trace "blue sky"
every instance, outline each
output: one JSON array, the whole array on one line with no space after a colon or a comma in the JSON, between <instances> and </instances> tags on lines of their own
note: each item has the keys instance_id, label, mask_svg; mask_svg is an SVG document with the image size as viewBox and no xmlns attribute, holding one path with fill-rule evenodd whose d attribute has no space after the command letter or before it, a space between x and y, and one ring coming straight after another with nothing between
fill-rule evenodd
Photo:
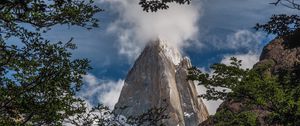
<instances>
[{"instance_id":1,"label":"blue sky","mask_svg":"<svg viewBox=\"0 0 300 126\"><path fill-rule=\"evenodd\" d=\"M183 54L190 57L193 64L207 71L210 64L221 62L227 63L229 57L236 56L245 62L245 67L250 67L258 60L261 49L268 42L274 38L274 36L268 36L261 32L256 32L253 28L257 22L262 23L267 21L272 14L288 13L289 14L295 14L298 12L281 6L276 7L268 3L276 0L193 0L191 5L186 5L180 6L172 4L169 10L157 12L156 14L143 12L139 6L137 0L99 0L95 2L99 7L105 9L105 11L96 15L100 22L100 27L90 30L77 27L57 26L45 35L48 39L56 41L59 40L66 41L72 37L79 48L74 51L73 58L88 58L91 62L93 68L85 78L87 87L80 93L88 99L96 99L110 106L117 100L119 91L121 90L122 82L135 59L148 41L159 37L169 41L169 44L180 48ZM214 107L209 107L211 114L216 108L217 104L211 102L210 105Z\"/></svg>"}]
</instances>

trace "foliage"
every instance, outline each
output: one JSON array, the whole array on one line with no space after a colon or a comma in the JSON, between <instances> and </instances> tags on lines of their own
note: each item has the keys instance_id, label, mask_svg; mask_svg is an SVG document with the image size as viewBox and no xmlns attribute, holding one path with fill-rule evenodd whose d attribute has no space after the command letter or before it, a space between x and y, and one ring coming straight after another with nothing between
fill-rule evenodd
<instances>
[{"instance_id":1,"label":"foliage","mask_svg":"<svg viewBox=\"0 0 300 126\"><path fill-rule=\"evenodd\" d=\"M241 120L239 116L243 112L248 111L257 107L263 110L271 113L268 117L268 123L273 124L294 125L299 124L300 116L300 85L299 80L300 74L299 70L300 70L299 66L295 66L295 67L292 71L286 70L282 70L280 75L276 76L265 76L259 74L261 70L254 69L250 70L248 69L244 70L240 68L242 62L232 57L232 63L228 66L224 64L216 64L212 65L213 75L209 75L205 73L203 73L198 69L194 67L189 70L189 79L199 81L199 85L203 85L208 89L206 93L201 96L209 100L215 100L219 99L227 101L231 99L245 103L247 107L244 107L245 110L238 112L228 112L224 110L216 112L217 122L221 124L225 122L231 124L233 119ZM221 90L217 90L216 87L220 87L228 89L227 91ZM232 114L235 116L228 116L231 118L229 120L227 114ZM250 119L248 123L252 123L253 119ZM266 70L266 67L261 67Z\"/></svg>"},{"instance_id":2,"label":"foliage","mask_svg":"<svg viewBox=\"0 0 300 126\"><path fill-rule=\"evenodd\" d=\"M156 126L165 126L163 122L164 119L168 119L170 117L164 113L167 111L167 105L160 107L154 107L149 109L144 113L135 116L131 116L127 118L119 114L116 114L115 111L112 111L107 107L101 104L95 107L94 107L86 113L82 113L70 118L65 123L70 124L78 126L86 125L90 125L111 126L124 126L122 125L133 126L147 125ZM115 109L120 109L121 111L127 108L128 107L120 107L122 108L117 108Z\"/></svg>"},{"instance_id":3,"label":"foliage","mask_svg":"<svg viewBox=\"0 0 300 126\"><path fill-rule=\"evenodd\" d=\"M156 106L149 109L145 112L141 114L136 116L132 116L128 117L127 121L126 122L127 124L140 126L143 125L160 126L167 126L162 122L166 119L169 119L169 115L168 115L165 113L167 109L168 105L164 100L164 105L160 107Z\"/></svg>"},{"instance_id":4,"label":"foliage","mask_svg":"<svg viewBox=\"0 0 300 126\"><path fill-rule=\"evenodd\" d=\"M275 34L281 36L283 36L291 34L295 32L295 30L299 29L300 25L300 17L297 15L293 15L289 16L284 14L279 14L281 15L273 15L270 19L270 21L266 24L262 24L264 25L257 24L255 28L258 30L259 29L261 29L265 31L270 34Z\"/></svg>"},{"instance_id":5,"label":"foliage","mask_svg":"<svg viewBox=\"0 0 300 126\"><path fill-rule=\"evenodd\" d=\"M180 4L190 4L191 0L140 0L139 4L140 4L143 9L143 10L148 12L150 10L151 12L155 12L159 10L169 9L167 8L169 8L168 3L172 3L174 2Z\"/></svg>"},{"instance_id":6,"label":"foliage","mask_svg":"<svg viewBox=\"0 0 300 126\"><path fill-rule=\"evenodd\" d=\"M93 5L93 1L86 2L83 0L1 0L0 5L0 11L1 33L16 32L19 28L21 23L30 24L38 29L43 28L48 28L55 25L60 24L75 25L90 28L97 26L98 19L92 17L97 13L103 10Z\"/></svg>"},{"instance_id":7,"label":"foliage","mask_svg":"<svg viewBox=\"0 0 300 126\"><path fill-rule=\"evenodd\" d=\"M279 4L292 9L296 9L300 10L300 5L299 1L295 0L277 0L274 2L270 4L274 4L275 6L279 5Z\"/></svg>"},{"instance_id":8,"label":"foliage","mask_svg":"<svg viewBox=\"0 0 300 126\"><path fill-rule=\"evenodd\" d=\"M190 71L189 79L199 81L199 84L204 86L208 89L206 93L200 96L209 100L215 100L220 99L225 101L234 101L245 105L239 106L241 110L232 111L229 104L223 103L223 105L211 119L214 125L259 125L261 119L269 125L281 125L292 126L300 124L300 80L299 82L300 74L300 69L299 64L295 64L294 68L290 69L281 69L278 74L274 75L266 74L268 69L274 64L272 61L268 62L264 65L257 66L253 69L249 70L249 69L244 70L240 68L242 62L232 57L232 63L228 66L224 64L215 64L211 67L214 72L210 75L203 73L195 67L191 68ZM279 15L273 15L270 20L270 21L265 24L257 24L255 28L257 30L261 30L265 31L269 34L274 34L285 40L285 45L290 48L294 48L300 46L300 23L300 17L297 15L291 15L281 14ZM277 0L272 4L277 5L283 5L290 8L300 10L300 7L296 0ZM259 113L264 113L263 115L259 115Z\"/></svg>"},{"instance_id":9,"label":"foliage","mask_svg":"<svg viewBox=\"0 0 300 126\"><path fill-rule=\"evenodd\" d=\"M256 24L255 29L257 30L261 30L266 32L269 34L274 34L285 39L287 43L284 43L289 47L295 47L300 45L300 41L299 43L300 37L300 19L299 15L292 15L280 14L276 14L278 15L273 15L270 19L266 24ZM274 2L270 4L278 5L282 5L286 7L298 10L300 10L300 5L299 1L291 0L277 0Z\"/></svg>"},{"instance_id":10,"label":"foliage","mask_svg":"<svg viewBox=\"0 0 300 126\"><path fill-rule=\"evenodd\" d=\"M225 109L216 113L214 117L215 122L215 126L255 126L257 125L256 118L257 120L257 116L256 113L249 111L245 111L237 114L230 111L226 109ZM224 118L225 117L227 118Z\"/></svg>"},{"instance_id":11,"label":"foliage","mask_svg":"<svg viewBox=\"0 0 300 126\"><path fill-rule=\"evenodd\" d=\"M74 49L77 47L72 43L72 39L64 44L61 42L51 42L43 38L41 34L47 32L52 26L59 25L76 25L90 29L97 26L97 19L93 18L94 15L102 10L97 7L92 5L92 1L85 2L84 0L31 0L1 0L0 5L0 125L62 125L63 120L78 113L84 112L85 106L82 100L75 97L75 93L79 90L82 84L82 77L90 67L88 59L77 59L71 60L71 56L70 49Z\"/></svg>"},{"instance_id":12,"label":"foliage","mask_svg":"<svg viewBox=\"0 0 300 126\"><path fill-rule=\"evenodd\" d=\"M51 42L41 37L55 25L74 25L90 29L98 26L98 20L93 17L96 13L103 11L103 10L93 5L93 1L76 0L3 0L0 3L0 125L63 125L67 123L74 125L103 125L107 126L116 125L123 125L123 121L129 125L142 125L146 123L154 125L163 125L162 120L169 117L163 113L166 111L166 106L160 107L155 107L140 115L132 116L124 121L121 115L116 114L103 105L99 105L88 110L87 106L83 100L75 97L76 93L82 85L82 77L90 68L88 59L76 59L72 60L70 50L76 49L76 45L72 43L74 39L71 39L67 42Z\"/></svg>"}]
</instances>

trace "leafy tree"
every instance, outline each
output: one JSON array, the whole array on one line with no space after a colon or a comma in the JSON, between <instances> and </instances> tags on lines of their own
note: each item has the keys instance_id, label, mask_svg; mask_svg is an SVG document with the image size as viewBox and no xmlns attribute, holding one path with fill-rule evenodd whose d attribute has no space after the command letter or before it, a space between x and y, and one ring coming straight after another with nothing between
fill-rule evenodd
<instances>
[{"instance_id":1,"label":"leafy tree","mask_svg":"<svg viewBox=\"0 0 300 126\"><path fill-rule=\"evenodd\" d=\"M87 59L77 59L71 60L71 56L70 49L74 49L77 47L72 43L72 39L64 44L61 42L51 42L42 38L42 33L46 33L52 27L56 25L77 25L89 29L97 26L98 20L92 16L103 10L93 5L93 1L75 0L1 0L0 3L0 125L61 125L65 119L78 113L84 112L85 106L82 100L75 97L75 93L79 90L82 84L82 75L86 74L86 71L90 69L89 62Z\"/></svg>"},{"instance_id":2,"label":"leafy tree","mask_svg":"<svg viewBox=\"0 0 300 126\"><path fill-rule=\"evenodd\" d=\"M174 2L180 4L190 4L191 0L140 0L139 4L140 4L143 9L143 10L148 12L149 10L153 12L155 12L159 10L167 9L169 8L168 3L172 3Z\"/></svg>"},{"instance_id":3,"label":"leafy tree","mask_svg":"<svg viewBox=\"0 0 300 126\"><path fill-rule=\"evenodd\" d=\"M170 117L164 113L167 111L167 105L165 104L164 106L158 107L154 107L149 109L145 112L139 115L133 116L131 116L127 118L119 114L116 114L115 111L112 111L107 107L101 104L97 106L92 108L92 109L87 111L87 113L82 113L74 116L70 118L65 122L68 124L72 124L77 126L88 125L112 126L125 126L123 125L130 126L150 125L153 126L166 126L163 122L164 119L168 119ZM119 109L122 111L127 108L126 105L125 107L117 108L115 109Z\"/></svg>"},{"instance_id":4,"label":"leafy tree","mask_svg":"<svg viewBox=\"0 0 300 126\"><path fill-rule=\"evenodd\" d=\"M218 126L257 126L256 119L257 121L257 115L254 113L250 111L246 111L238 113L234 113L227 109L223 109L215 114L215 120L217 120L215 125ZM226 119L223 118L226 117Z\"/></svg>"},{"instance_id":5,"label":"leafy tree","mask_svg":"<svg viewBox=\"0 0 300 126\"><path fill-rule=\"evenodd\" d=\"M136 125L140 126L143 125L160 126L166 126L163 121L170 118L168 114L166 114L166 112L168 107L168 103L167 105L166 100L163 100L163 105L161 106L156 106L149 109L145 112L141 114L133 116L128 117L126 121L126 123L132 125ZM116 108L119 109L127 109L125 108Z\"/></svg>"},{"instance_id":6,"label":"leafy tree","mask_svg":"<svg viewBox=\"0 0 300 126\"><path fill-rule=\"evenodd\" d=\"M72 26L74 25L90 29L98 26L98 20L93 17L96 13L103 11L103 10L93 5L93 1L76 0L3 0L0 3L0 125L62 125L66 123L74 125L91 125L95 124L108 126L113 125L123 125L121 118L122 116L116 114L103 105L96 106L89 110L82 99L75 97L76 92L79 91L82 84L82 75L85 75L87 70L91 68L87 59L71 59L72 54L70 50L76 49L76 45L72 43L74 39L71 39L67 42L51 42L41 37L55 25L67 25ZM124 121L129 125L141 125L145 123L155 125L163 125L161 121L169 117L164 114L166 107L155 107L140 115L130 117Z\"/></svg>"},{"instance_id":7,"label":"leafy tree","mask_svg":"<svg viewBox=\"0 0 300 126\"><path fill-rule=\"evenodd\" d=\"M215 64L211 66L214 73L210 75L203 73L195 67L191 68L190 71L189 79L199 81L199 85L203 85L208 89L206 93L200 96L209 100L215 100L220 99L225 101L220 107L215 115L209 119L206 123L216 125L223 125L227 126L236 125L261 125L265 123L264 125L279 125L294 126L300 124L300 79L300 65L296 63L294 67L290 69L280 69L278 73L270 75L268 74L264 74L268 68L272 67L272 64L266 64L259 66L257 66L250 70L248 69L244 70L240 68L241 62L235 58L232 58L232 64L228 66L224 64ZM297 15L291 15L281 14L279 15L273 15L270 20L270 21L265 24L257 24L255 28L258 30L263 30L270 34L274 34L285 40L286 47L291 48L300 47L300 23L300 17ZM272 4L277 5L283 5L290 8L300 10L298 2L293 0L277 0Z\"/></svg>"},{"instance_id":8,"label":"leafy tree","mask_svg":"<svg viewBox=\"0 0 300 126\"><path fill-rule=\"evenodd\" d=\"M300 88L299 73L300 67L296 66L292 71L282 70L278 76L271 76L261 75L259 71L265 71L269 66L260 67L251 70L247 69L245 70L240 68L242 62L232 57L232 63L228 66L224 64L216 64L212 65L213 75L210 75L203 73L195 67L190 69L189 75L189 79L199 81L199 85L204 85L208 90L201 96L209 100L213 100L220 99L230 103L235 102L239 103L240 105L238 110L231 110L224 106L219 109L213 119L214 125L255 125L259 124L257 117L260 116L254 111L262 111L268 113L262 118L270 125L277 124L294 126L300 123ZM216 87L226 88L228 90L217 90Z\"/></svg>"},{"instance_id":9,"label":"leafy tree","mask_svg":"<svg viewBox=\"0 0 300 126\"><path fill-rule=\"evenodd\" d=\"M258 30L262 30L268 33L269 34L274 34L284 39L288 43L284 43L288 46L286 47L295 47L300 45L300 19L299 15L293 15L280 14L276 15L273 15L270 19L270 21L265 24L256 24L255 29ZM300 10L300 1L290 0L277 0L274 2L270 4L274 4L275 6L282 5L289 8L293 9Z\"/></svg>"},{"instance_id":10,"label":"leafy tree","mask_svg":"<svg viewBox=\"0 0 300 126\"><path fill-rule=\"evenodd\" d=\"M279 4L287 7L292 9L296 9L300 10L300 2L296 0L277 0L274 2L270 4L274 4L275 6L279 5Z\"/></svg>"}]
</instances>

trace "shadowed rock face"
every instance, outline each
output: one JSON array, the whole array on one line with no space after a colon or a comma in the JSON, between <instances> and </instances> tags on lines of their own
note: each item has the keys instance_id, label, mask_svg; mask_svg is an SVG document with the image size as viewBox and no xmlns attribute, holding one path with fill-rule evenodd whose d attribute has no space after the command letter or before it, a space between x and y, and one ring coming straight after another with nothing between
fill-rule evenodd
<instances>
[{"instance_id":1,"label":"shadowed rock face","mask_svg":"<svg viewBox=\"0 0 300 126\"><path fill-rule=\"evenodd\" d=\"M125 116L138 115L153 107L160 107L167 103L168 107L166 113L171 117L167 120L163 120L167 125L174 126L178 125L183 126L194 126L207 119L208 115L208 112L202 100L198 98L194 83L186 80L187 72L187 68L192 67L189 58L182 58L178 50L168 46L160 41L156 41L147 45L142 53L136 61L133 67L128 74L118 102L116 108L128 106L128 108L121 110L115 109L116 112Z\"/></svg>"}]
</instances>

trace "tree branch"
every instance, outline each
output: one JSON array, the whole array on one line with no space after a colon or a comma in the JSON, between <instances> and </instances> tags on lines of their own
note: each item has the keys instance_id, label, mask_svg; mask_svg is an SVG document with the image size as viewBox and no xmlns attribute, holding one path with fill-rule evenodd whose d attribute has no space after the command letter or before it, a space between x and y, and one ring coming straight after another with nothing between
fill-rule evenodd
<instances>
[{"instance_id":1,"label":"tree branch","mask_svg":"<svg viewBox=\"0 0 300 126\"><path fill-rule=\"evenodd\" d=\"M294 0L275 0L277 1L269 4L272 4L276 6L279 5L279 4L289 8L294 9L300 10L300 2L299 1L297 2Z\"/></svg>"}]
</instances>

